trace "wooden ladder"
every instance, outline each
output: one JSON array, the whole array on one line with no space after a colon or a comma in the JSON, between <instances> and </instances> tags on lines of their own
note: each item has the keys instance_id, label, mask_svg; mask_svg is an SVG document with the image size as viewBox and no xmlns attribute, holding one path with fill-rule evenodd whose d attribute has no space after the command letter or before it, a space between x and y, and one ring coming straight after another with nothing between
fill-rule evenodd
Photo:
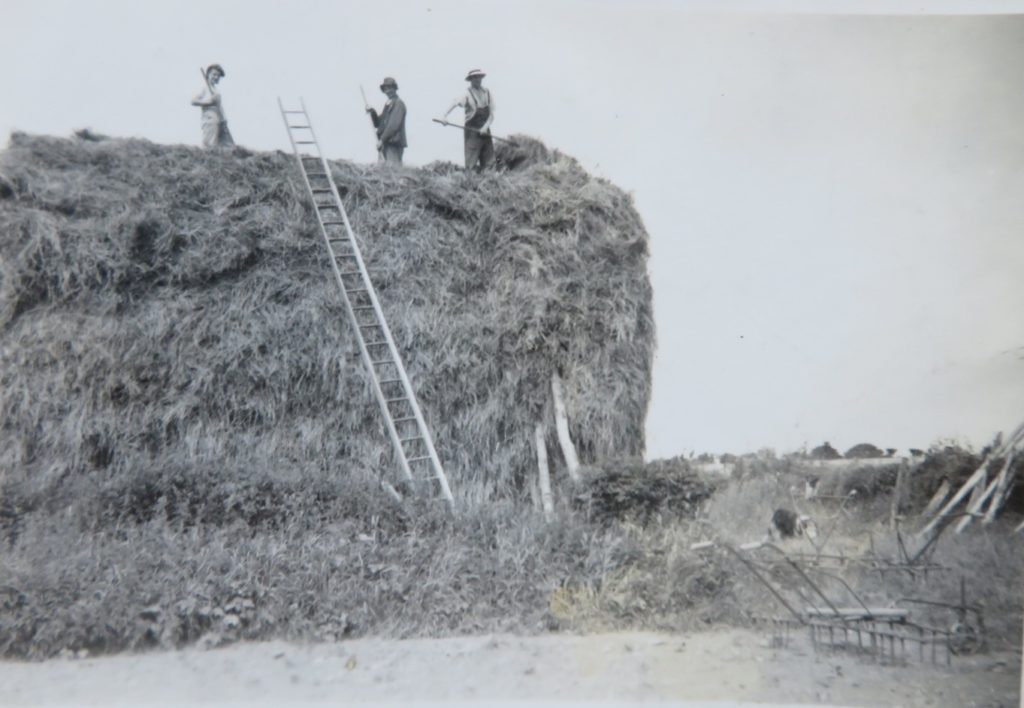
<instances>
[{"instance_id":1,"label":"wooden ladder","mask_svg":"<svg viewBox=\"0 0 1024 708\"><path fill-rule=\"evenodd\" d=\"M392 441L402 476L415 493L442 499L452 508L454 501L447 478L374 289L328 164L322 153L304 102L300 97L300 110L286 110L279 97L278 105L302 175L313 204L324 243L330 256L331 266L358 343L363 360L370 373L373 391L382 411L386 429ZM397 499L401 498L396 489L385 481L383 485Z\"/></svg>"}]
</instances>

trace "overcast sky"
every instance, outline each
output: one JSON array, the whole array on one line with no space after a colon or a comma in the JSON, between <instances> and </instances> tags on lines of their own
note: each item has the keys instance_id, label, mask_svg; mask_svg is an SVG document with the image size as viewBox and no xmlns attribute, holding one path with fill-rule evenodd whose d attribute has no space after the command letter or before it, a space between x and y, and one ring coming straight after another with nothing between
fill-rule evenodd
<instances>
[{"instance_id":1,"label":"overcast sky","mask_svg":"<svg viewBox=\"0 0 1024 708\"><path fill-rule=\"evenodd\" d=\"M462 160L460 132L431 123L464 90L467 69L483 68L497 105L495 134L532 134L632 193L652 239L650 267L658 332L653 399L648 418L648 457L775 448L781 452L831 441L840 451L865 440L883 447L923 447L948 436L978 446L1024 419L1024 84L1024 15L932 15L935 11L964 10L965 3L844 3L860 11L902 8L913 16L704 13L702 7L735 8L752 3L527 1L291 2L76 2L4 0L0 12L0 131L68 135L77 128L168 143L200 144L199 113L188 101L202 87L199 67L215 61L225 66L224 106L236 142L255 149L288 149L275 98L291 103L304 96L328 157L370 162L376 151L358 87L380 108L379 80L394 75L409 109L407 164ZM980 0L973 12L1013 6Z\"/></svg>"}]
</instances>

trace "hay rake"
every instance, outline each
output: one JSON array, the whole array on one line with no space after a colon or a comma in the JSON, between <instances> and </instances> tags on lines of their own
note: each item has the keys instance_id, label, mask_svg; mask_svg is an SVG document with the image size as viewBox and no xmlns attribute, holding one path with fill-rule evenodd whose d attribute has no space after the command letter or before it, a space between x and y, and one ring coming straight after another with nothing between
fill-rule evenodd
<instances>
[{"instance_id":1,"label":"hay rake","mask_svg":"<svg viewBox=\"0 0 1024 708\"><path fill-rule=\"evenodd\" d=\"M721 542L695 545L700 549L721 548L740 561L747 569L789 614L781 617L752 616L756 626L769 631L773 646L787 647L795 635L805 631L815 651L845 651L890 664L903 664L915 655L921 661L951 664L954 654L972 652L982 645L984 625L979 606L967 604L965 583L961 584L960 603L947 603L911 598L901 598L888 607L870 607L844 579L819 565L807 564L769 543L758 542L737 547ZM946 609L955 613L957 621L950 629L933 627L911 621L911 611L900 604L917 604ZM839 584L855 606L840 606L823 590L822 579ZM773 558L757 558L751 552L762 549L773 552Z\"/></svg>"},{"instance_id":2,"label":"hay rake","mask_svg":"<svg viewBox=\"0 0 1024 708\"><path fill-rule=\"evenodd\" d=\"M429 431L382 310L328 164L322 153L304 101L300 99L300 110L286 110L279 97L278 104L298 164L314 208L324 243L330 256L331 266L358 343L362 358L370 374L372 389L380 407L405 483L415 493L428 493L445 501L451 508L454 503L448 480L437 454ZM383 487L397 500L403 498L394 486L382 480Z\"/></svg>"}]
</instances>

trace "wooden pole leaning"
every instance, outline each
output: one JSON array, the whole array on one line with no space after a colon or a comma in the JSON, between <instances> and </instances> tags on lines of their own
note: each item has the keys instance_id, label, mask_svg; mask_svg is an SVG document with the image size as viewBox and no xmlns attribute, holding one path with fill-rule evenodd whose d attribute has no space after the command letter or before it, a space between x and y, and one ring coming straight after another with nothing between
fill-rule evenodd
<instances>
[{"instance_id":1,"label":"wooden pole leaning","mask_svg":"<svg viewBox=\"0 0 1024 708\"><path fill-rule=\"evenodd\" d=\"M570 436L565 404L562 393L562 383L560 377L556 370L552 375L551 383L557 436L566 464L568 473L573 482L580 482L579 462L575 446Z\"/></svg>"},{"instance_id":2,"label":"wooden pole leaning","mask_svg":"<svg viewBox=\"0 0 1024 708\"><path fill-rule=\"evenodd\" d=\"M542 508L546 517L550 519L553 513L553 502L547 453L545 427L544 423L538 423L535 429L535 440L538 464L538 477Z\"/></svg>"},{"instance_id":3,"label":"wooden pole leaning","mask_svg":"<svg viewBox=\"0 0 1024 708\"><path fill-rule=\"evenodd\" d=\"M954 507L985 480L987 475L987 468L990 460L1000 457L1024 434L1024 422L1014 430L1008 440L988 454L977 469L954 496L950 499L939 513L917 535L924 536L931 532L938 524L944 518L952 511Z\"/></svg>"}]
</instances>

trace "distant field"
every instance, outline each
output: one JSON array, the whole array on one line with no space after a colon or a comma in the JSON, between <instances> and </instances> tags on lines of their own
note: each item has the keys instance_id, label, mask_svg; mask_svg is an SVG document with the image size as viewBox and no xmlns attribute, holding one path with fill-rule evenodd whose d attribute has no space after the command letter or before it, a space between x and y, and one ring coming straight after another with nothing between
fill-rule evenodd
<instances>
[{"instance_id":1,"label":"distant field","mask_svg":"<svg viewBox=\"0 0 1024 708\"><path fill-rule=\"evenodd\" d=\"M912 466L918 465L922 458L902 457L884 457L882 458L815 460L810 459L797 461L795 465L801 468L819 470L824 472L845 471L857 467L882 467L901 464L906 461ZM696 470L703 473L728 477L732 476L738 463L706 462L694 462L693 465Z\"/></svg>"}]
</instances>

